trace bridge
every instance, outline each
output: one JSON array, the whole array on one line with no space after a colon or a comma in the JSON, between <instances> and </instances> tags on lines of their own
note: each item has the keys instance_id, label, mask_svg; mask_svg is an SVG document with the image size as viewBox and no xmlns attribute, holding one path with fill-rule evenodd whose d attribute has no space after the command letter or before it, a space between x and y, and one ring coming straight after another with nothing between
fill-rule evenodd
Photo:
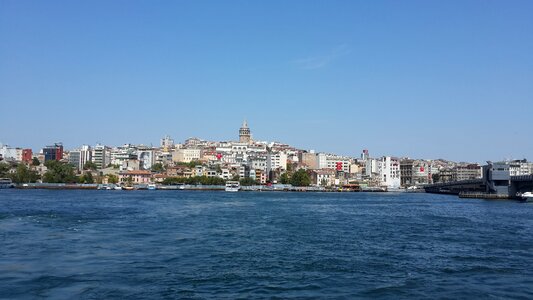
<instances>
[{"instance_id":1,"label":"bridge","mask_svg":"<svg viewBox=\"0 0 533 300\"><path fill-rule=\"evenodd\" d=\"M439 183L425 185L424 188L427 193L448 194L458 195L462 193L477 193L489 195L497 195L504 196L508 198L516 198L518 193L523 193L529 191L533 191L533 173L532 175L510 176L508 180L503 181L499 180L489 180L485 178Z\"/></svg>"},{"instance_id":2,"label":"bridge","mask_svg":"<svg viewBox=\"0 0 533 300\"><path fill-rule=\"evenodd\" d=\"M462 192L476 192L483 193L486 191L486 187L485 183L483 179L475 179L473 180L468 180L454 181L441 183L429 184L424 186L424 188L427 193L446 194L458 195Z\"/></svg>"},{"instance_id":3,"label":"bridge","mask_svg":"<svg viewBox=\"0 0 533 300\"><path fill-rule=\"evenodd\" d=\"M514 197L518 193L522 193L530 191L533 191L533 174L531 175L511 176L511 183L509 188L509 192L510 196Z\"/></svg>"}]
</instances>

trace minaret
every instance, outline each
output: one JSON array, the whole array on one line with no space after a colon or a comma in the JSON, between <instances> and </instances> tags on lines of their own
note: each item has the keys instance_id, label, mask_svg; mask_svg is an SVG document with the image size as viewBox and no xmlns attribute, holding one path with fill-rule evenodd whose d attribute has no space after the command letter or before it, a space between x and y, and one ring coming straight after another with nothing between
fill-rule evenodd
<instances>
[{"instance_id":1,"label":"minaret","mask_svg":"<svg viewBox=\"0 0 533 300\"><path fill-rule=\"evenodd\" d=\"M239 142L244 143L250 143L251 139L251 133L246 120L244 120L242 126L239 130Z\"/></svg>"}]
</instances>

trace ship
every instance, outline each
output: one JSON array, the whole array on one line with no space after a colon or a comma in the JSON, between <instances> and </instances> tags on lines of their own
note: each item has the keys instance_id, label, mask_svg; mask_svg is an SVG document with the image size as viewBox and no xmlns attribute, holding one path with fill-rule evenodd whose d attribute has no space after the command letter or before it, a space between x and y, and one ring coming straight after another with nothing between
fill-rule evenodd
<instances>
[{"instance_id":1,"label":"ship","mask_svg":"<svg viewBox=\"0 0 533 300\"><path fill-rule=\"evenodd\" d=\"M12 181L11 179L7 178L0 178L0 189L14 188L15 186Z\"/></svg>"},{"instance_id":2,"label":"ship","mask_svg":"<svg viewBox=\"0 0 533 300\"><path fill-rule=\"evenodd\" d=\"M237 192L241 189L240 184L238 181L227 181L225 187L225 191L230 192Z\"/></svg>"},{"instance_id":3,"label":"ship","mask_svg":"<svg viewBox=\"0 0 533 300\"><path fill-rule=\"evenodd\" d=\"M522 198L524 201L529 202L533 202L533 192L525 192L517 195Z\"/></svg>"}]
</instances>

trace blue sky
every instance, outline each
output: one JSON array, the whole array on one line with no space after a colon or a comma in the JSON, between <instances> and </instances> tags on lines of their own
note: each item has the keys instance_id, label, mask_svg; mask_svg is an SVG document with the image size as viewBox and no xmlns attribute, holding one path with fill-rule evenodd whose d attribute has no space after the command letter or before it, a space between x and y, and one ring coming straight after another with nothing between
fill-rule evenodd
<instances>
[{"instance_id":1,"label":"blue sky","mask_svg":"<svg viewBox=\"0 0 533 300\"><path fill-rule=\"evenodd\" d=\"M255 139L281 141L303 148L356 156L366 147L374 156L391 155L479 162L509 158L533 158L532 120L533 112L533 1L139 1L0 1L0 142L37 150L46 144L61 141L69 148L100 142L110 145L129 143L157 144L165 133L180 141L192 136L213 140L235 140L243 119L247 118Z\"/></svg>"}]
</instances>

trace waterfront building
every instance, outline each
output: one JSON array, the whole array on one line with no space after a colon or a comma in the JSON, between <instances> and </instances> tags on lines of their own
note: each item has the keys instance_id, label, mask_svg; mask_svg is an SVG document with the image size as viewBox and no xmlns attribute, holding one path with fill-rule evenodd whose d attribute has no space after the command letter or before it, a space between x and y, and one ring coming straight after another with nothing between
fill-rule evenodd
<instances>
[{"instance_id":1,"label":"waterfront building","mask_svg":"<svg viewBox=\"0 0 533 300\"><path fill-rule=\"evenodd\" d=\"M509 161L509 168L510 176L515 176L528 175L532 174L532 172L533 164L526 161L528 160L524 159L522 160L515 160Z\"/></svg>"},{"instance_id":2,"label":"waterfront building","mask_svg":"<svg viewBox=\"0 0 533 300\"><path fill-rule=\"evenodd\" d=\"M327 187L331 186L335 184L336 176L336 170L334 169L320 169L318 170L312 170L311 173L311 179L313 184L317 186L322 186Z\"/></svg>"},{"instance_id":3,"label":"waterfront building","mask_svg":"<svg viewBox=\"0 0 533 300\"><path fill-rule=\"evenodd\" d=\"M251 142L251 132L249 128L246 120L244 120L242 125L240 129L239 130L239 142L241 143L245 143L247 144Z\"/></svg>"},{"instance_id":4,"label":"waterfront building","mask_svg":"<svg viewBox=\"0 0 533 300\"><path fill-rule=\"evenodd\" d=\"M431 163L421 160L405 159L400 160L400 185L403 187L416 186L418 185L429 184L431 175L430 171L430 167Z\"/></svg>"},{"instance_id":5,"label":"waterfront building","mask_svg":"<svg viewBox=\"0 0 533 300\"><path fill-rule=\"evenodd\" d=\"M382 185L390 189L394 189L399 188L401 184L400 177L400 162L398 158L388 156L384 156L379 160L378 165L379 177Z\"/></svg>"},{"instance_id":6,"label":"waterfront building","mask_svg":"<svg viewBox=\"0 0 533 300\"><path fill-rule=\"evenodd\" d=\"M63 157L63 147L62 143L56 143L53 145L47 146L42 149L42 151L44 155L44 162L54 160L59 161L64 158Z\"/></svg>"},{"instance_id":7,"label":"waterfront building","mask_svg":"<svg viewBox=\"0 0 533 300\"><path fill-rule=\"evenodd\" d=\"M127 183L129 180L130 177L133 184L146 184L152 182L152 172L145 170L133 170L131 171L125 171L119 172L119 181L123 183Z\"/></svg>"}]
</instances>

